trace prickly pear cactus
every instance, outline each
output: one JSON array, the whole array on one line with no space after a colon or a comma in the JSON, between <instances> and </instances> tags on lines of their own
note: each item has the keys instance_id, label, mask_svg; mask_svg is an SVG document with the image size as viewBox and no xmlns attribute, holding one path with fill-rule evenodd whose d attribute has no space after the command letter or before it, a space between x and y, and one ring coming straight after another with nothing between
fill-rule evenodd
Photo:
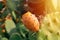
<instances>
[{"instance_id":1,"label":"prickly pear cactus","mask_svg":"<svg viewBox=\"0 0 60 40\"><path fill-rule=\"evenodd\" d=\"M20 34L16 33L12 34L9 40L20 40L21 38L20 39Z\"/></svg>"},{"instance_id":2,"label":"prickly pear cactus","mask_svg":"<svg viewBox=\"0 0 60 40\"><path fill-rule=\"evenodd\" d=\"M52 13L46 14L46 15L42 21L40 28L41 26L41 29L39 31L37 35L38 35L37 40L60 40L60 13L58 12L54 12L56 13Z\"/></svg>"}]
</instances>

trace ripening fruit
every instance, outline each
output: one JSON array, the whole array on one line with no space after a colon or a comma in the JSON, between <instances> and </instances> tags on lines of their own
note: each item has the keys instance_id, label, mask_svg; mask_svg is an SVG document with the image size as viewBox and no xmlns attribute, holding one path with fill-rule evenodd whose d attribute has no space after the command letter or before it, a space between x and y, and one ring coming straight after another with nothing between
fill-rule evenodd
<instances>
[{"instance_id":1,"label":"ripening fruit","mask_svg":"<svg viewBox=\"0 0 60 40\"><path fill-rule=\"evenodd\" d=\"M29 10L30 11L36 15L37 16L41 15L45 15L44 10L45 12L45 5L46 7L45 2L47 0L28 0L28 4Z\"/></svg>"},{"instance_id":2,"label":"ripening fruit","mask_svg":"<svg viewBox=\"0 0 60 40\"><path fill-rule=\"evenodd\" d=\"M5 29L3 29L2 32L5 33Z\"/></svg>"},{"instance_id":3,"label":"ripening fruit","mask_svg":"<svg viewBox=\"0 0 60 40\"><path fill-rule=\"evenodd\" d=\"M26 27L27 28L31 31L35 32L39 30L39 22L36 16L30 12L28 12L23 15L22 16L22 21L23 23Z\"/></svg>"}]
</instances>

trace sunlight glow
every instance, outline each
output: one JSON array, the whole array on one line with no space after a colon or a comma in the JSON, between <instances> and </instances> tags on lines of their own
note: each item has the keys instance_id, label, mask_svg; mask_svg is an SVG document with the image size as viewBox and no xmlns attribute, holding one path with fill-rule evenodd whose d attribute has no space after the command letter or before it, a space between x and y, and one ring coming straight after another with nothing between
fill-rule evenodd
<instances>
[{"instance_id":1,"label":"sunlight glow","mask_svg":"<svg viewBox=\"0 0 60 40\"><path fill-rule=\"evenodd\" d=\"M54 6L55 9L57 9L57 1L59 0L52 0L52 2Z\"/></svg>"}]
</instances>

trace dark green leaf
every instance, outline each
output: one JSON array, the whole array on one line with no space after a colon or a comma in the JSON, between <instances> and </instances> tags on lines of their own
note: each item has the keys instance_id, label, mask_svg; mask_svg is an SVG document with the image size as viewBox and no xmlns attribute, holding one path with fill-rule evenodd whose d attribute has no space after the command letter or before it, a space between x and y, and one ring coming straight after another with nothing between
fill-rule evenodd
<instances>
[{"instance_id":1,"label":"dark green leaf","mask_svg":"<svg viewBox=\"0 0 60 40\"><path fill-rule=\"evenodd\" d=\"M21 40L20 35L17 33L13 33L9 39L10 40Z\"/></svg>"}]
</instances>

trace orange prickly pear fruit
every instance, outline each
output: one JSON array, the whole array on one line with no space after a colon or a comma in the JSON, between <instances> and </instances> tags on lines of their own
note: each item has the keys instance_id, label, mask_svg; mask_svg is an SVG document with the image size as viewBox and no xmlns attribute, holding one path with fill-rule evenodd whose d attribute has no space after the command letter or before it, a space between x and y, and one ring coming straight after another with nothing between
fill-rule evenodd
<instances>
[{"instance_id":1,"label":"orange prickly pear fruit","mask_svg":"<svg viewBox=\"0 0 60 40\"><path fill-rule=\"evenodd\" d=\"M22 15L22 21L23 23L26 27L28 29L31 31L36 32L39 30L39 22L36 16L30 12L28 10L28 12Z\"/></svg>"}]
</instances>

